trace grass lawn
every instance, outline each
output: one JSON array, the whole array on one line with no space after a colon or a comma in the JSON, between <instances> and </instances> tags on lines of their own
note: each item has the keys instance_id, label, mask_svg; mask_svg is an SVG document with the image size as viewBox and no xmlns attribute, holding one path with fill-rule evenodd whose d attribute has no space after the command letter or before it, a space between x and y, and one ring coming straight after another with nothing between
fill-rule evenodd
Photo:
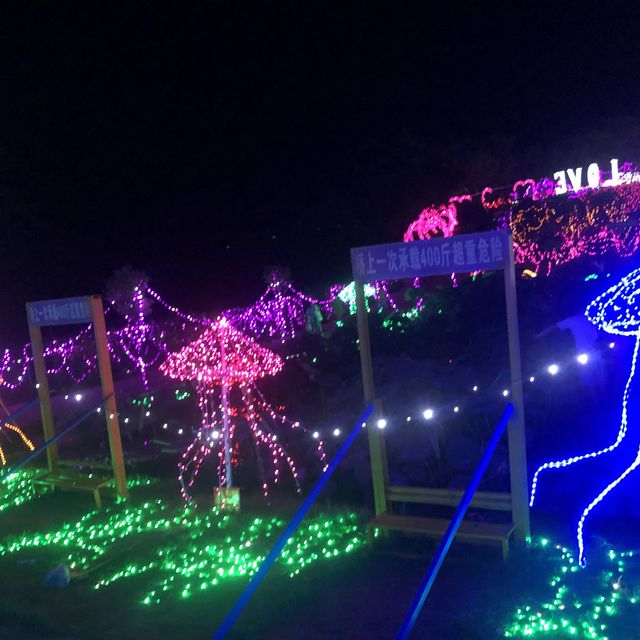
<instances>
[{"instance_id":1,"label":"grass lawn","mask_svg":"<svg viewBox=\"0 0 640 640\"><path fill-rule=\"evenodd\" d=\"M175 495L175 487L161 484L136 488L129 504L111 507L100 514L88 515L94 505L87 494L50 493L0 514L0 545L6 545L0 564L0 638L29 639L43 638L112 640L210 637L248 581L248 575L239 575L247 557L259 560L267 552L281 525L292 512L295 502L282 503L270 510L249 498L240 517L232 517L221 526L217 515L206 528L206 509L176 523L170 520L180 507L176 498L162 498L158 513L144 512L139 524L150 520L158 525L154 531L128 533L123 527L114 542L106 545L108 516L128 508L136 510L162 496ZM509 563L503 565L499 549L454 544L420 617L413 637L445 640L502 638L521 607L521 618L547 619L560 628L543 635L551 638L590 637L586 625L597 624L597 637L612 640L632 640L640 627L640 607L631 606L640 595L640 577L634 556L609 558L610 548L593 543L592 562L585 571L571 569L571 560L552 544L515 550ZM424 539L396 537L378 541L372 549L364 544L364 517L357 516L320 540L300 534L296 542L304 547L297 557L294 546L288 555L295 562L275 566L228 637L239 639L393 638L432 556L434 544ZM92 539L83 539L83 550L62 542L69 531L54 544L38 544L7 552L6 541L19 538L23 532L55 532L64 523L76 523L83 517L94 524ZM43 577L57 563L68 560L68 554L83 561L76 568L78 574L65 589L43 587ZM96 585L135 563L140 566L156 562L149 570L95 589ZM344 517L345 509L311 514L301 529L332 519ZM289 576L301 558L311 559L293 578ZM604 599L601 616L592 620L598 597ZM143 603L144 596L155 590L160 602ZM180 573L196 557L202 568L190 566L187 579ZM157 588L169 575L174 577L165 593ZM274 516L281 524L267 529ZM222 577L215 573L215 567L224 569ZM159 569L163 561L173 569ZM202 574L208 577L201 590ZM624 578L617 570L624 565ZM340 550L334 558L331 549Z\"/></svg>"}]
</instances>

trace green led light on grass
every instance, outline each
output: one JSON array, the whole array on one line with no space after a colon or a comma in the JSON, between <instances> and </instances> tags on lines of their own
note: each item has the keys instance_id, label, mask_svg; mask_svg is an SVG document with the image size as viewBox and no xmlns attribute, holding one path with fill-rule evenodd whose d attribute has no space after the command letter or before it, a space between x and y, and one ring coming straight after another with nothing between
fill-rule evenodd
<instances>
[{"instance_id":1,"label":"green led light on grass","mask_svg":"<svg viewBox=\"0 0 640 640\"><path fill-rule=\"evenodd\" d=\"M73 523L68 523L51 532L38 532L10 538L0 544L0 558L29 550L40 549L51 555L58 554L54 561L67 563L71 569L89 574L96 571L93 587L100 590L124 579L146 577L146 591L140 601L146 605L156 604L169 595L185 599L231 580L250 576L255 573L271 548L273 541L286 522L276 517L253 519L238 529L239 521L216 510L201 513L192 508L170 508L160 499L135 506L123 505L99 511L92 511ZM350 553L366 544L364 530L354 514L319 516L303 524L288 542L280 555L278 564L292 579L311 564Z\"/></svg>"},{"instance_id":2,"label":"green led light on grass","mask_svg":"<svg viewBox=\"0 0 640 640\"><path fill-rule=\"evenodd\" d=\"M504 631L504 638L526 638L544 636L551 638L583 638L589 640L610 640L607 623L603 621L620 613L622 607L628 604L635 605L640 597L640 591L624 588L622 582L626 561L633 556L633 552L617 553L610 548L599 558L591 561L589 569L580 570L574 557L566 547L550 544L549 539L541 538L531 545L542 554L551 554L551 558L541 557L539 565L543 566L545 561L553 562L553 570L549 585L552 589L550 599L537 605L532 603L517 609L512 621ZM598 592L593 595L594 585Z\"/></svg>"},{"instance_id":3,"label":"green led light on grass","mask_svg":"<svg viewBox=\"0 0 640 640\"><path fill-rule=\"evenodd\" d=\"M0 513L1 513L13 507L17 507L30 501L39 495L49 490L47 487L40 487L36 490L33 479L37 472L32 470L21 470L11 473L0 481Z\"/></svg>"}]
</instances>

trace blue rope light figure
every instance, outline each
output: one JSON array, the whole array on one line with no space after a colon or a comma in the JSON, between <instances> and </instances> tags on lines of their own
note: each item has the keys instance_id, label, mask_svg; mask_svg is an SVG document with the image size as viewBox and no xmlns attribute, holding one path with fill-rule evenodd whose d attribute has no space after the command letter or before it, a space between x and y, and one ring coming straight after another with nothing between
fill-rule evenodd
<instances>
[{"instance_id":1,"label":"blue rope light figure","mask_svg":"<svg viewBox=\"0 0 640 640\"><path fill-rule=\"evenodd\" d=\"M532 483L530 505L534 505L540 473L545 470L566 467L587 459L591 459L611 452L618 447L628 433L628 403L630 389L634 378L640 345L640 269L636 269L623 278L589 304L585 313L586 317L599 328L610 334L635 337L636 341L633 353L630 371L624 390L622 402L622 416L617 436L613 444L599 450L561 460L550 461L540 466L534 475ZM621 482L640 465L640 447L636 459L618 477L607 485L589 504L583 511L578 521L577 536L579 551L579 562L582 567L586 565L584 545L584 524L591 511Z\"/></svg>"}]
</instances>

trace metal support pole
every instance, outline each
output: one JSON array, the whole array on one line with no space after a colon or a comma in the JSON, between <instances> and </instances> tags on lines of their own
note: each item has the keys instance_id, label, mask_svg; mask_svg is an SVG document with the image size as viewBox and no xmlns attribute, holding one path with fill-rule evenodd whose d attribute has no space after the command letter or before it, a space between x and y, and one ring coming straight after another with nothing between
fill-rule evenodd
<instances>
[{"instance_id":1,"label":"metal support pole","mask_svg":"<svg viewBox=\"0 0 640 640\"><path fill-rule=\"evenodd\" d=\"M49 450L50 447L55 446L56 442L69 432L75 428L95 412L97 408L105 404L109 398L104 398L90 409L67 425L59 432L55 434L51 439L47 439L41 446L29 454L25 459L5 470L0 475L0 480L10 475L23 466L41 454L43 450Z\"/></svg>"},{"instance_id":2,"label":"metal support pole","mask_svg":"<svg viewBox=\"0 0 640 640\"><path fill-rule=\"evenodd\" d=\"M497 425L478 465L464 493L452 519L427 572L421 583L414 599L397 635L395 640L405 640L410 634L421 611L423 605L436 578L452 542L492 456L506 427L508 419L513 415L513 405L509 404L505 409Z\"/></svg>"},{"instance_id":3,"label":"metal support pole","mask_svg":"<svg viewBox=\"0 0 640 640\"><path fill-rule=\"evenodd\" d=\"M274 563L278 556L305 516L337 467L362 429L362 423L367 421L373 412L373 406L369 404L361 414L337 453L280 536L271 550L262 563L260 567L238 599L214 635L212 640L221 640L225 638Z\"/></svg>"},{"instance_id":4,"label":"metal support pole","mask_svg":"<svg viewBox=\"0 0 640 640\"><path fill-rule=\"evenodd\" d=\"M223 432L225 463L225 475L226 477L225 488L229 489L233 487L232 478L231 447L230 438L229 410L228 401L228 386L226 380L226 353L223 338L220 342L223 380L221 387L223 423Z\"/></svg>"}]
</instances>

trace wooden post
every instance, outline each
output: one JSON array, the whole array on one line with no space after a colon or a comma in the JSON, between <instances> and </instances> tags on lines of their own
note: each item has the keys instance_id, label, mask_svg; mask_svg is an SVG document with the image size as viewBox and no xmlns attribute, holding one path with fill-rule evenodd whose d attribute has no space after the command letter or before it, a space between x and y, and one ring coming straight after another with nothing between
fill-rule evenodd
<instances>
[{"instance_id":1,"label":"wooden post","mask_svg":"<svg viewBox=\"0 0 640 640\"><path fill-rule=\"evenodd\" d=\"M53 415L45 363L41 327L31 323L31 316L29 312L29 304L27 304L27 316L29 320L29 331L37 386L44 437L48 440L55 436L56 432ZM57 472L58 453L57 444L53 443L46 448L47 458L49 472L53 473Z\"/></svg>"},{"instance_id":2,"label":"wooden post","mask_svg":"<svg viewBox=\"0 0 640 640\"><path fill-rule=\"evenodd\" d=\"M386 490L388 483L388 473L386 449L384 437L381 431L375 427L375 418L381 415L380 403L375 400L374 382L369 331L364 292L364 284L355 282L356 302L356 312L363 384L365 401L366 405L373 403L375 407L375 416L369 421L368 436L375 509L376 516L388 510L388 503L386 497Z\"/></svg>"},{"instance_id":3,"label":"wooden post","mask_svg":"<svg viewBox=\"0 0 640 640\"><path fill-rule=\"evenodd\" d=\"M509 423L508 432L509 461L513 519L516 529L515 533L521 541L526 541L530 536L530 524L525 427L522 373L517 308L516 279L512 239L509 235L508 242L508 258L504 273L511 380L512 400L515 410L514 414Z\"/></svg>"},{"instance_id":4,"label":"wooden post","mask_svg":"<svg viewBox=\"0 0 640 640\"><path fill-rule=\"evenodd\" d=\"M97 359L103 397L108 397L103 408L105 415L114 477L118 496L123 499L127 499L127 484L116 399L110 360L102 300L99 296L91 296L89 299L91 307L91 312L97 351Z\"/></svg>"}]
</instances>

